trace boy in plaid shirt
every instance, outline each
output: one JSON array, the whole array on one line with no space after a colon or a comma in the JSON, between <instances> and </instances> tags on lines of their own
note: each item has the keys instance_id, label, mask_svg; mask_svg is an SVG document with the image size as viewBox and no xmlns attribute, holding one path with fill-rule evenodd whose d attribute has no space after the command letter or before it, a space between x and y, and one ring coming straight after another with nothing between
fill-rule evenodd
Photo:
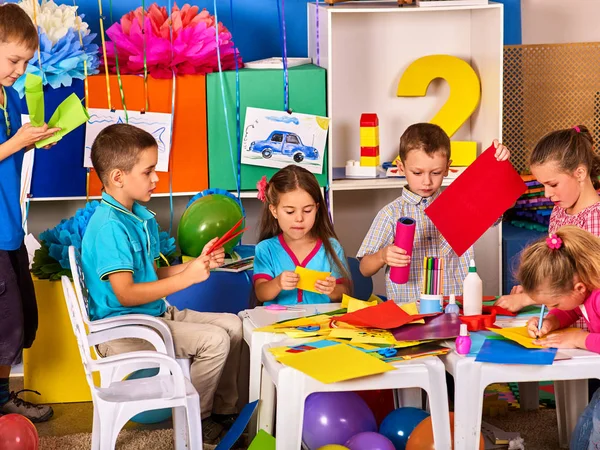
<instances>
[{"instance_id":1,"label":"boy in plaid shirt","mask_svg":"<svg viewBox=\"0 0 600 450\"><path fill-rule=\"evenodd\" d=\"M454 252L446 240L439 232L423 210L440 195L443 178L447 175L451 163L450 154L450 140L446 133L438 126L430 123L417 123L407 128L400 140L399 150L400 166L406 177L407 185L403 190L401 196L381 209L374 220L358 252L361 273L365 276L372 276L385 266L386 277L386 296L398 303L411 302L419 300L423 273L423 261L425 257L435 257L442 258L444 263L443 278L444 294L461 295L463 281L468 272L469 263L474 254L472 247L460 257ZM404 249L394 246L396 223L400 217L412 217L416 222L415 238L411 258ZM405 284L396 284L391 281L389 275L390 267L404 267L410 264L410 272L409 281ZM499 161L507 160L511 153L495 139L496 157Z\"/></svg>"}]
</instances>

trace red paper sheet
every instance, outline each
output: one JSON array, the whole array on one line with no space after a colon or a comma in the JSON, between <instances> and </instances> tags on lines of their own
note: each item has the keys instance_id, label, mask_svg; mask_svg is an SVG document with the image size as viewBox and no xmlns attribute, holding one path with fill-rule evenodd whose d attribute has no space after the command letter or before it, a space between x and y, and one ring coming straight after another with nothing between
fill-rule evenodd
<instances>
[{"instance_id":1,"label":"red paper sheet","mask_svg":"<svg viewBox=\"0 0 600 450\"><path fill-rule=\"evenodd\" d=\"M484 152L448 187L441 194L425 211L433 223L448 242L457 255L463 255L503 213L512 206L528 188L509 161L498 162L495 157L495 151L493 144Z\"/></svg>"},{"instance_id":2,"label":"red paper sheet","mask_svg":"<svg viewBox=\"0 0 600 450\"><path fill-rule=\"evenodd\" d=\"M424 315L410 315L403 310L391 300L371 307L364 308L354 312L345 314L335 320L343 322L356 326L384 329L389 329L396 328L424 317Z\"/></svg>"}]
</instances>

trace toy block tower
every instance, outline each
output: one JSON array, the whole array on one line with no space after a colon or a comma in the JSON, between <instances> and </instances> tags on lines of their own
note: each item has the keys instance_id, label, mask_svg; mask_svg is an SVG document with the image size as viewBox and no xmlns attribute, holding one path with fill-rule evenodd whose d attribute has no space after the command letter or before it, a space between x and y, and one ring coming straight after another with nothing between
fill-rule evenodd
<instances>
[{"instance_id":1,"label":"toy block tower","mask_svg":"<svg viewBox=\"0 0 600 450\"><path fill-rule=\"evenodd\" d=\"M380 163L379 148L379 130L377 114L371 113L362 113L360 120L360 161L350 160L346 162L346 176L350 178L376 178Z\"/></svg>"},{"instance_id":2,"label":"toy block tower","mask_svg":"<svg viewBox=\"0 0 600 450\"><path fill-rule=\"evenodd\" d=\"M376 114L370 113L362 113L360 121L360 144L361 148L360 159L360 165L367 167L376 167L380 165L379 150L379 133L378 118Z\"/></svg>"}]
</instances>

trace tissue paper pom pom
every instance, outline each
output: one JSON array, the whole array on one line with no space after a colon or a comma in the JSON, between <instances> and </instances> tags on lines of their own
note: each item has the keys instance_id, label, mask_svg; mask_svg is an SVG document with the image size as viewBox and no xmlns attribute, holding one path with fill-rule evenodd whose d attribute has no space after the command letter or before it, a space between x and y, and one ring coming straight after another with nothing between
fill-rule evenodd
<instances>
[{"instance_id":1,"label":"tissue paper pom pom","mask_svg":"<svg viewBox=\"0 0 600 450\"><path fill-rule=\"evenodd\" d=\"M68 219L63 219L56 227L47 230L40 234L42 247L35 252L32 271L38 278L45 279L58 280L63 274L72 278L68 253L68 249L71 245L81 251L82 240L89 221L98 205L99 201L92 201L83 208L77 210L74 216ZM175 239L165 232L159 232L160 246L160 252L167 258L175 253Z\"/></svg>"},{"instance_id":2,"label":"tissue paper pom pom","mask_svg":"<svg viewBox=\"0 0 600 450\"><path fill-rule=\"evenodd\" d=\"M221 23L216 24L214 18L205 10L200 12L198 7L185 4L181 10L175 5L172 9L171 18L173 25L172 33L173 45L171 43L168 14L166 8L151 4L145 14L141 7L124 15L119 23L115 23L107 31L110 40L106 47L109 71L116 73L116 56L118 56L120 73L129 74L143 74L144 56L144 33L146 38L146 63L150 74L156 78L170 78L173 70L177 74L206 74L218 70L216 39L217 29L219 34L219 49L223 71L235 68L235 53L238 57L238 67L242 66L241 58L234 47L229 31Z\"/></svg>"},{"instance_id":3,"label":"tissue paper pom pom","mask_svg":"<svg viewBox=\"0 0 600 450\"><path fill-rule=\"evenodd\" d=\"M40 46L40 52L34 52L34 56L29 62L26 73L31 73L42 77L45 85L49 84L54 88L72 85L72 79L85 79L84 61L87 61L87 69L88 75L98 73L99 62L97 45L92 43L96 35L89 32L88 25L82 21L83 15L77 17L76 12L77 8L73 6L57 5L52 1L43 1L40 6L36 0L25 0L19 4L33 20L33 1L36 1L35 7ZM23 96L25 76L18 78L13 87ZM39 58L40 54L43 75L40 71Z\"/></svg>"}]
</instances>

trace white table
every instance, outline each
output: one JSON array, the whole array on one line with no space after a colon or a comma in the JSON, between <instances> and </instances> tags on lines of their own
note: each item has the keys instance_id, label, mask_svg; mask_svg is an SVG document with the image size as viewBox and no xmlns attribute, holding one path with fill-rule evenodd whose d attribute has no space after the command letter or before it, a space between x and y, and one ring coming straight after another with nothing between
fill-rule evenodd
<instances>
[{"instance_id":1,"label":"white table","mask_svg":"<svg viewBox=\"0 0 600 450\"><path fill-rule=\"evenodd\" d=\"M238 314L243 323L243 337L249 348L250 357L249 372L249 402L252 402L260 398L261 375L261 360L262 350L264 346L270 343L277 342L288 339L287 335L280 333L274 333L254 332L255 328L260 328L284 320L303 317L317 313L323 313L333 311L341 308L341 303L330 303L328 304L298 305L304 311L273 311L267 310L263 307L259 307L242 311ZM250 423L249 434L253 437L257 430L256 423L256 418Z\"/></svg>"},{"instance_id":2,"label":"white table","mask_svg":"<svg viewBox=\"0 0 600 450\"><path fill-rule=\"evenodd\" d=\"M501 382L527 382L549 380L555 380L556 407L558 419L559 440L561 447L568 448L570 436L580 415L588 404L587 378L598 378L600 374L600 355L584 350L559 350L573 358L569 360L555 361L553 365L544 366L534 365L512 365L475 362L475 358L462 356L453 351L441 357L448 372L453 375L455 382L454 420L455 424L454 450L472 450L478 448L482 418L483 392L489 384Z\"/></svg>"}]
</instances>

